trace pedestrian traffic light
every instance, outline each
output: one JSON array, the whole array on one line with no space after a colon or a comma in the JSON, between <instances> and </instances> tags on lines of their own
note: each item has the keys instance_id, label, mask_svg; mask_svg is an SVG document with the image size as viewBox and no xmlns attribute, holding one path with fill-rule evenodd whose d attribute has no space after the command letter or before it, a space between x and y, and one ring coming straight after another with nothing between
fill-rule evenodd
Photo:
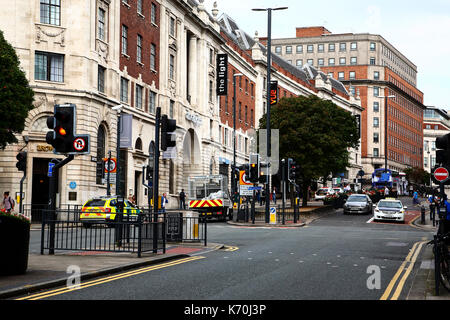
<instances>
[{"instance_id":1,"label":"pedestrian traffic light","mask_svg":"<svg viewBox=\"0 0 450 320\"><path fill-rule=\"evenodd\" d=\"M176 132L175 134L176 126L176 120L172 119L169 119L167 115L162 115L161 120L161 150L165 151L170 147L175 147L176 145Z\"/></svg>"},{"instance_id":2,"label":"pedestrian traffic light","mask_svg":"<svg viewBox=\"0 0 450 320\"><path fill-rule=\"evenodd\" d=\"M16 164L16 166L20 172L21 171L26 172L26 166L27 152L25 151L21 151L23 152L19 152L16 156L16 158L18 161Z\"/></svg>"},{"instance_id":3,"label":"pedestrian traffic light","mask_svg":"<svg viewBox=\"0 0 450 320\"><path fill-rule=\"evenodd\" d=\"M259 155L257 154L250 154L249 174L249 178L248 180L253 183L254 183L258 182L260 174L260 168Z\"/></svg>"},{"instance_id":4,"label":"pedestrian traffic light","mask_svg":"<svg viewBox=\"0 0 450 320\"><path fill-rule=\"evenodd\" d=\"M54 150L54 153L63 154L82 154L89 153L89 135L76 135L75 128L75 119L76 121L75 110L76 106L73 104L66 104L62 105L54 105L54 115L47 118L47 127L54 130L47 132L46 139L47 143L53 146Z\"/></svg>"},{"instance_id":5,"label":"pedestrian traffic light","mask_svg":"<svg viewBox=\"0 0 450 320\"><path fill-rule=\"evenodd\" d=\"M447 135L441 136L436 138L436 149L436 163L443 166L448 165L450 165L450 134L445 134Z\"/></svg>"},{"instance_id":6,"label":"pedestrian traffic light","mask_svg":"<svg viewBox=\"0 0 450 320\"><path fill-rule=\"evenodd\" d=\"M293 159L289 158L288 165L288 179L292 181L294 181L297 177L297 167L296 163Z\"/></svg>"}]
</instances>

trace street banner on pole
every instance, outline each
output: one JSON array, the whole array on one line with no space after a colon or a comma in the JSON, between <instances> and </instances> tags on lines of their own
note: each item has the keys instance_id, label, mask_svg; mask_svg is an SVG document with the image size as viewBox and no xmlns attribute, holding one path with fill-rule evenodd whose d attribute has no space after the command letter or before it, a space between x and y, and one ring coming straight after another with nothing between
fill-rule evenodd
<instances>
[{"instance_id":1,"label":"street banner on pole","mask_svg":"<svg viewBox=\"0 0 450 320\"><path fill-rule=\"evenodd\" d=\"M228 55L226 54L218 54L217 57L217 69L216 88L216 92L217 96L227 95L228 81Z\"/></svg>"},{"instance_id":2,"label":"street banner on pole","mask_svg":"<svg viewBox=\"0 0 450 320\"><path fill-rule=\"evenodd\" d=\"M121 114L121 118L120 123L121 121L120 130L120 148L132 148L132 115L130 114Z\"/></svg>"}]
</instances>

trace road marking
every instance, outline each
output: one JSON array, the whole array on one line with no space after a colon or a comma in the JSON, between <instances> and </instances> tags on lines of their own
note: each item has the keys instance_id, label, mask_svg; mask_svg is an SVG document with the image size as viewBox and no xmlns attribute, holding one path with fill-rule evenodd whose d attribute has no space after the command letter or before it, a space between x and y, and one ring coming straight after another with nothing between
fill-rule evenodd
<instances>
[{"instance_id":1,"label":"road marking","mask_svg":"<svg viewBox=\"0 0 450 320\"><path fill-rule=\"evenodd\" d=\"M374 219L374 217L373 217L366 222L367 223L371 223Z\"/></svg>"},{"instance_id":2,"label":"road marking","mask_svg":"<svg viewBox=\"0 0 450 320\"><path fill-rule=\"evenodd\" d=\"M416 261L417 257L420 252L423 245L427 241L420 241L415 243L407 256L388 285L384 293L379 300L388 300L395 285L397 281L401 274L405 271L402 278L401 278L393 295L390 300L397 300L410 273L413 268ZM407 269L406 266L407 264L409 264Z\"/></svg>"},{"instance_id":3,"label":"road marking","mask_svg":"<svg viewBox=\"0 0 450 320\"><path fill-rule=\"evenodd\" d=\"M190 257L177 260L152 266L139 269L115 275L86 282L77 287L69 288L71 287L66 287L48 291L16 299L17 300L37 300L78 290L105 283L136 275L147 272L164 268L172 266L197 260L203 259L206 257L200 256L195 257Z\"/></svg>"},{"instance_id":4,"label":"road marking","mask_svg":"<svg viewBox=\"0 0 450 320\"><path fill-rule=\"evenodd\" d=\"M239 247L231 246L225 246L223 250L229 252L235 251L239 249Z\"/></svg>"}]
</instances>

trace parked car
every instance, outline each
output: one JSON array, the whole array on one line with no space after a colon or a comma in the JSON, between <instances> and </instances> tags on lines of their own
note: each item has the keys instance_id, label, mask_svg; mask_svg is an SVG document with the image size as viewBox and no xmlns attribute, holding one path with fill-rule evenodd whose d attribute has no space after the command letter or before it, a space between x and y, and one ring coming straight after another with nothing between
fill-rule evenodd
<instances>
[{"instance_id":1,"label":"parked car","mask_svg":"<svg viewBox=\"0 0 450 320\"><path fill-rule=\"evenodd\" d=\"M394 198L387 198L379 201L374 211L374 221L385 220L398 221L404 223L405 219L405 211L407 207L403 205L401 201Z\"/></svg>"},{"instance_id":2,"label":"parked car","mask_svg":"<svg viewBox=\"0 0 450 320\"><path fill-rule=\"evenodd\" d=\"M344 214L353 214L351 213L360 214L367 214L372 213L373 205L372 201L369 196L368 196L364 194L351 194L347 199L343 207L344 211Z\"/></svg>"},{"instance_id":3,"label":"parked car","mask_svg":"<svg viewBox=\"0 0 450 320\"><path fill-rule=\"evenodd\" d=\"M113 197L98 197L87 200L83 206L81 210L80 216L80 220L83 224L83 226L88 227L92 225L92 224L114 222L116 218L117 208L117 197L111 196ZM126 199L125 198L124 205L124 217L127 217L127 214L130 213L130 217L135 217L140 211L138 207Z\"/></svg>"},{"instance_id":4,"label":"parked car","mask_svg":"<svg viewBox=\"0 0 450 320\"><path fill-rule=\"evenodd\" d=\"M328 187L323 187L325 188L320 188L316 191L314 200L324 200L327 194L333 194L334 192L332 188Z\"/></svg>"}]
</instances>

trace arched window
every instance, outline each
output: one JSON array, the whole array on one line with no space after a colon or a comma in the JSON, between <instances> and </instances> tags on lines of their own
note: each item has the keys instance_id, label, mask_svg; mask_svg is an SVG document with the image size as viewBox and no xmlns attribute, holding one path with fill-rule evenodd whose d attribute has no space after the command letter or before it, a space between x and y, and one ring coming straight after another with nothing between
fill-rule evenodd
<instances>
[{"instance_id":1,"label":"arched window","mask_svg":"<svg viewBox=\"0 0 450 320\"><path fill-rule=\"evenodd\" d=\"M100 125L98 130L97 141L97 156L96 177L96 183L98 184L102 184L103 170L103 158L105 158L106 152L105 154L106 140L106 131L103 125Z\"/></svg>"},{"instance_id":2,"label":"arched window","mask_svg":"<svg viewBox=\"0 0 450 320\"><path fill-rule=\"evenodd\" d=\"M135 150L143 151L142 150L142 140L139 138L137 138L135 145Z\"/></svg>"}]
</instances>

